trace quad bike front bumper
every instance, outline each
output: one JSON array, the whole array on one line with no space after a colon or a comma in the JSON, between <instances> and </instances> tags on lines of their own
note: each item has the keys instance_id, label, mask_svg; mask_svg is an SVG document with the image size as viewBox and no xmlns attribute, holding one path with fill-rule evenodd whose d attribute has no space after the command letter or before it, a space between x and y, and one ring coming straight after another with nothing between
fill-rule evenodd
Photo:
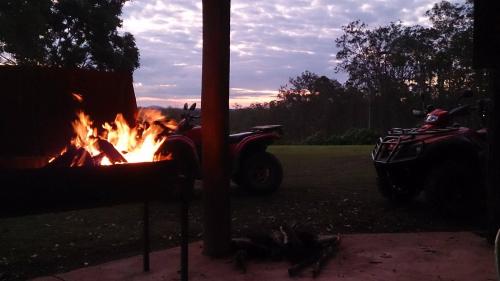
<instances>
[{"instance_id":1,"label":"quad bike front bumper","mask_svg":"<svg viewBox=\"0 0 500 281\"><path fill-rule=\"evenodd\" d=\"M371 154L372 160L377 163L389 164L393 164L405 162L411 162L417 160L421 156L424 149L424 141L407 140L403 140L400 136L387 136L383 138L379 138Z\"/></svg>"},{"instance_id":2,"label":"quad bike front bumper","mask_svg":"<svg viewBox=\"0 0 500 281\"><path fill-rule=\"evenodd\" d=\"M378 183L380 191L386 196L390 196L389 192L395 192L403 194L416 193L421 185L423 180L421 176L422 174L421 156L423 151L424 143L417 141L402 141L401 137L397 136L388 136L379 139L371 154L372 158L378 178Z\"/></svg>"}]
</instances>

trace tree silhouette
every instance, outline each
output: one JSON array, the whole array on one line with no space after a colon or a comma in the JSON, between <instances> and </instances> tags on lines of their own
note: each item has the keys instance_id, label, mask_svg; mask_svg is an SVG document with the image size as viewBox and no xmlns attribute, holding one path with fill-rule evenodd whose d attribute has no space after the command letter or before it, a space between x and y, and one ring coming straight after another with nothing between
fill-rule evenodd
<instances>
[{"instance_id":1,"label":"tree silhouette","mask_svg":"<svg viewBox=\"0 0 500 281\"><path fill-rule=\"evenodd\" d=\"M0 63L7 64L70 67L78 67L87 69L132 71L139 66L139 52L132 34L128 33L119 34L117 29L123 25L120 17L125 0L60 0L56 1L48 0L5 0L0 2Z\"/></svg>"}]
</instances>

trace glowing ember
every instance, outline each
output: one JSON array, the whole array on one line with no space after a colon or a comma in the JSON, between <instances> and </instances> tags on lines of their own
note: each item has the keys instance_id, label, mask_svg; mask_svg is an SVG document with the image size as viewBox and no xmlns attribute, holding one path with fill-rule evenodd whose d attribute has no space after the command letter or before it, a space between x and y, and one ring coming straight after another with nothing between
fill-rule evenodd
<instances>
[{"instance_id":1,"label":"glowing ember","mask_svg":"<svg viewBox=\"0 0 500 281\"><path fill-rule=\"evenodd\" d=\"M74 99L79 102L82 102L83 100L83 96L81 94L75 93L73 93L71 94Z\"/></svg>"},{"instance_id":2,"label":"glowing ember","mask_svg":"<svg viewBox=\"0 0 500 281\"><path fill-rule=\"evenodd\" d=\"M159 155L157 152L166 139L169 132L176 129L177 125L175 121L167 119L159 110L153 109L141 109L138 113L135 127L130 127L126 121L122 114L117 114L114 122L102 124L102 128L95 127L91 118L82 111L77 112L77 119L72 122L72 126L75 134L71 141L71 145L63 150L59 156L51 159L48 163L54 163L58 158L62 158L67 154L72 153L68 159L69 166L83 166L90 162L93 165L107 165L125 163L150 162L170 159L170 155ZM79 101L83 98L79 95L73 93L73 97Z\"/></svg>"}]
</instances>

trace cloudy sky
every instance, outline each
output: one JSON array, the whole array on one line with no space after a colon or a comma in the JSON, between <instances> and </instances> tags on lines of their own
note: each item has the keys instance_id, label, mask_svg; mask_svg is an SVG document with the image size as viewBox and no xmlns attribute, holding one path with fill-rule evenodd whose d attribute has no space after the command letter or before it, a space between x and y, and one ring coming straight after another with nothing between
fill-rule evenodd
<instances>
[{"instance_id":1,"label":"cloudy sky","mask_svg":"<svg viewBox=\"0 0 500 281\"><path fill-rule=\"evenodd\" d=\"M373 0L369 1L347 0L231 0L231 52L230 105L238 104L246 106L253 102L261 102L275 99L279 87L287 82L289 77L294 77L307 70L343 81L346 74L335 73L336 58L335 38L341 35L341 26L359 18L373 28L394 21L400 20L405 24L427 24L427 20L424 16L425 11L432 7L436 0ZM185 102L199 101L201 93L202 30L202 9L201 0L131 0L125 4L123 12L123 30L134 34L141 56L141 66L134 74L134 87L139 105L179 106Z\"/></svg>"}]
</instances>

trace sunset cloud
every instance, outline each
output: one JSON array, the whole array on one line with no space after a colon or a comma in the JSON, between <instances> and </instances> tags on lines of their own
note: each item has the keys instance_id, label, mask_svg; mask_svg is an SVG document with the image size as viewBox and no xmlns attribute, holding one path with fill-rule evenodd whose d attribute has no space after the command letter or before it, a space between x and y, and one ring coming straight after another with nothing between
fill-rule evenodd
<instances>
[{"instance_id":1,"label":"sunset cloud","mask_svg":"<svg viewBox=\"0 0 500 281\"><path fill-rule=\"evenodd\" d=\"M437 1L429 0L414 1L392 0L353 1L349 0L328 1L324 0L257 0L253 1L233 0L231 4L231 104L238 103L245 105L255 102L269 101L276 98L277 89L288 81L288 77L294 77L307 70L343 81L346 74L334 72L335 65L339 62L335 58L336 50L334 41L341 33L341 26L359 18L371 27L375 27L400 20L405 24L429 24L423 14ZM179 0L133 0L126 2L123 13L123 31L134 33L141 56L141 66L134 74L134 85L138 103L142 105L152 105L156 102L162 106L178 106L183 104L182 100L188 101L199 100L201 91L202 29L202 10L201 1ZM251 90L246 92L240 89Z\"/></svg>"}]
</instances>

